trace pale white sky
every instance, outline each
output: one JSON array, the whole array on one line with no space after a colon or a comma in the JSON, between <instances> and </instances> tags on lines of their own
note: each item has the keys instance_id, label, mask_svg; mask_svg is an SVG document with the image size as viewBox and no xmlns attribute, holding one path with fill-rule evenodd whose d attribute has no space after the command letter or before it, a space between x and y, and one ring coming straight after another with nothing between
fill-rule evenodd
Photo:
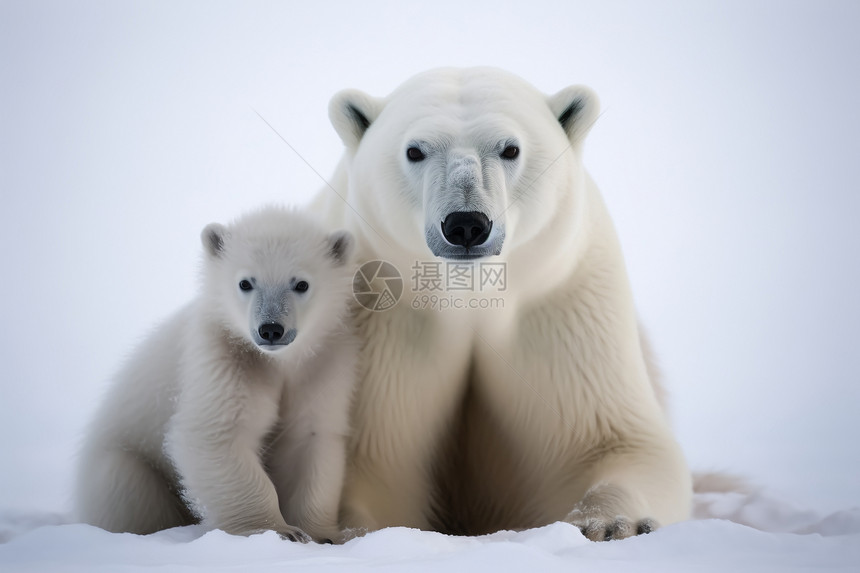
<instances>
[{"instance_id":1,"label":"pale white sky","mask_svg":"<svg viewBox=\"0 0 860 573\"><path fill-rule=\"evenodd\" d=\"M678 435L694 468L723 468L747 474L775 491L822 509L860 505L860 351L860 243L857 135L860 131L860 3L846 2L529 2L515 8L499 2L363 3L187 2L0 2L0 244L3 273L0 285L0 507L67 509L76 441L111 373L153 326L194 294L201 228L267 202L304 203L323 185L312 168L329 178L342 148L326 117L329 96L348 86L383 96L412 74L440 65L494 65L517 73L547 93L581 82L597 90L605 110L586 143L586 163L611 207L625 250L639 308L664 368ZM254 113L264 115L304 158L297 157Z\"/></svg>"}]
</instances>

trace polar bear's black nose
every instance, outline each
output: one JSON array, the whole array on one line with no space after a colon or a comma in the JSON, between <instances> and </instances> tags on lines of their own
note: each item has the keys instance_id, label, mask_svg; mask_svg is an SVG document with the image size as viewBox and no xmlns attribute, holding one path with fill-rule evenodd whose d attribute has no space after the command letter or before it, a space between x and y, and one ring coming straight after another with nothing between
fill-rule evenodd
<instances>
[{"instance_id":1,"label":"polar bear's black nose","mask_svg":"<svg viewBox=\"0 0 860 573\"><path fill-rule=\"evenodd\" d=\"M258 332L261 338L271 343L273 343L281 339L285 331L283 326L278 323L265 323L259 327Z\"/></svg>"},{"instance_id":2,"label":"polar bear's black nose","mask_svg":"<svg viewBox=\"0 0 860 573\"><path fill-rule=\"evenodd\" d=\"M484 213L471 211L473 212L455 212L448 214L442 224L442 232L445 238L449 243L467 248L483 244L488 238L493 224Z\"/></svg>"}]
</instances>

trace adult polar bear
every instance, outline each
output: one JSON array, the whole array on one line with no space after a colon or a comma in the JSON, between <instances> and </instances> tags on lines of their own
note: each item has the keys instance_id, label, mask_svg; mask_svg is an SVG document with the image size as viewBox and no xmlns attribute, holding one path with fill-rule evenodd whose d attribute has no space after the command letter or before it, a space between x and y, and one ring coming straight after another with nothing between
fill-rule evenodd
<instances>
[{"instance_id":1,"label":"adult polar bear","mask_svg":"<svg viewBox=\"0 0 860 573\"><path fill-rule=\"evenodd\" d=\"M346 526L371 529L397 525L468 534L537 526L563 519L576 525L591 539L622 538L689 517L692 480L651 384L619 242L601 196L582 166L582 143L598 114L598 99L589 89L573 85L548 98L519 78L497 69L435 69L412 78L383 100L349 89L334 96L329 117L347 148L332 185L342 197L325 188L313 205L333 225L348 227L358 239L359 261L381 259L391 262L405 275L421 260L489 260L506 263L507 281L503 309L469 310L413 309L408 300L384 312L359 311L358 322L365 341L360 387L354 409L354 437L341 514Z\"/></svg>"}]
</instances>

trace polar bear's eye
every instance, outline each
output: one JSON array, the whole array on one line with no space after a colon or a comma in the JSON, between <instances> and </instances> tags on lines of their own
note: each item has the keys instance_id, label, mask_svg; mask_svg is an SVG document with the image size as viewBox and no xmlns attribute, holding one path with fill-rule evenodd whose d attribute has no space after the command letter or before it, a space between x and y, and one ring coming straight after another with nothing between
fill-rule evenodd
<instances>
[{"instance_id":1,"label":"polar bear's eye","mask_svg":"<svg viewBox=\"0 0 860 573\"><path fill-rule=\"evenodd\" d=\"M425 157L424 153L417 147L412 146L408 148L406 153L407 157L410 161L417 162L422 161Z\"/></svg>"},{"instance_id":2,"label":"polar bear's eye","mask_svg":"<svg viewBox=\"0 0 860 573\"><path fill-rule=\"evenodd\" d=\"M239 288L243 291L249 291L253 289L253 285L246 279L244 279L239 282Z\"/></svg>"},{"instance_id":3,"label":"polar bear's eye","mask_svg":"<svg viewBox=\"0 0 860 573\"><path fill-rule=\"evenodd\" d=\"M299 281L295 284L294 289L297 292L304 292L308 290L309 286L308 282L303 280Z\"/></svg>"},{"instance_id":4,"label":"polar bear's eye","mask_svg":"<svg viewBox=\"0 0 860 573\"><path fill-rule=\"evenodd\" d=\"M519 154L519 149L517 146L509 145L502 151L501 156L506 159L515 159Z\"/></svg>"}]
</instances>

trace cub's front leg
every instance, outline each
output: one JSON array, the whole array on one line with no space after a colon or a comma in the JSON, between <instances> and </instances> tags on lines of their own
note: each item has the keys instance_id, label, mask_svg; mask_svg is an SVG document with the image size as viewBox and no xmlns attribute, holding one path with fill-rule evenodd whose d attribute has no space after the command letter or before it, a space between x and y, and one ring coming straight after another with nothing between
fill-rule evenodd
<instances>
[{"instance_id":1,"label":"cub's front leg","mask_svg":"<svg viewBox=\"0 0 860 573\"><path fill-rule=\"evenodd\" d=\"M167 441L167 450L175 464L185 490L184 495L194 510L200 513L204 524L236 535L247 535L273 529L286 539L305 542L311 538L300 529L286 523L280 512L276 490L261 462L260 455L263 439L277 418L278 390L262 382L249 380L239 369L222 363L218 369L197 369L196 373L183 379L181 392ZM203 375L217 370L218 375Z\"/></svg>"},{"instance_id":2,"label":"cub's front leg","mask_svg":"<svg viewBox=\"0 0 860 573\"><path fill-rule=\"evenodd\" d=\"M278 485L281 513L290 523L295 523L315 541L321 543L342 543L345 539L338 524L338 515L346 458L346 435L301 424L283 435L273 444L269 468L273 479Z\"/></svg>"},{"instance_id":3,"label":"cub's front leg","mask_svg":"<svg viewBox=\"0 0 860 573\"><path fill-rule=\"evenodd\" d=\"M318 542L339 543L345 540L339 525L339 509L345 474L347 438L349 431L349 411L356 377L355 346L351 341L330 341L327 354L321 355L305 369L306 373L287 387L282 402L281 421L283 428L273 443L267 457L267 466L279 496L281 512L286 520L299 526Z\"/></svg>"}]
</instances>

